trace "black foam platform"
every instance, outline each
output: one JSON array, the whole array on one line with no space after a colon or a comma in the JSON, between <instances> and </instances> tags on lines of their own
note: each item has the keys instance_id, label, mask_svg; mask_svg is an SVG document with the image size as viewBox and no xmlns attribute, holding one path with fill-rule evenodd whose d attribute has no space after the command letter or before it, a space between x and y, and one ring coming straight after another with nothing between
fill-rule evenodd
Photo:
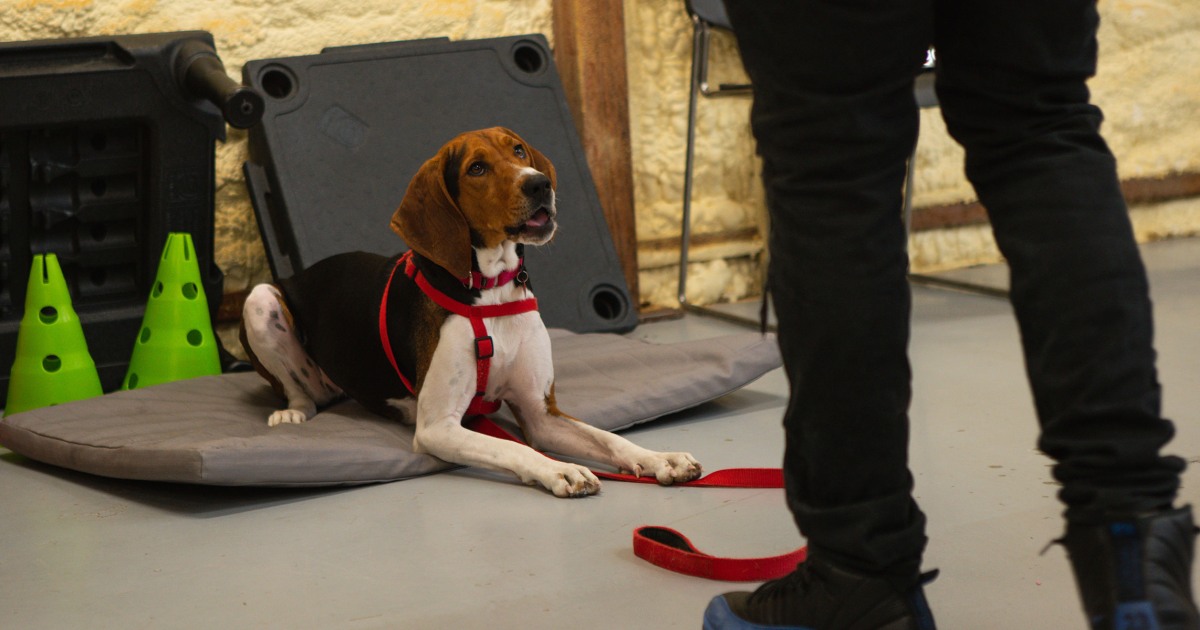
<instances>
[{"instance_id":1,"label":"black foam platform","mask_svg":"<svg viewBox=\"0 0 1200 630\"><path fill-rule=\"evenodd\" d=\"M389 228L389 221L415 171L446 142L463 131L496 126L510 127L556 164L560 229L552 244L527 250L527 263L547 325L582 332L629 330L637 324L637 313L629 293L546 40L540 34L458 42L437 39L326 49L319 55L250 61L243 67L244 82L266 95L263 123L250 130L250 158L244 171L274 276L283 279L329 255L356 250L392 255L407 248Z\"/></svg>"},{"instance_id":2,"label":"black foam platform","mask_svg":"<svg viewBox=\"0 0 1200 630\"><path fill-rule=\"evenodd\" d=\"M210 33L188 32L0 43L0 408L5 397L33 254L56 253L105 390L115 389L123 378L168 232L191 233L207 295L214 309L221 299L223 276L213 261L213 203L214 141L226 137L222 111L200 92L233 84L220 68ZM236 101L237 109L254 118L253 101Z\"/></svg>"}]
</instances>

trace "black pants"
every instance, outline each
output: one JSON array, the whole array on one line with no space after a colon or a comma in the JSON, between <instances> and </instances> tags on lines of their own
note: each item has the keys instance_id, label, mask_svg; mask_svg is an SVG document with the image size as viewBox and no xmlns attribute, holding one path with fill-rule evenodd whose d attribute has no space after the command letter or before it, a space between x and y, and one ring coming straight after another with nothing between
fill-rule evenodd
<instances>
[{"instance_id":1,"label":"black pants","mask_svg":"<svg viewBox=\"0 0 1200 630\"><path fill-rule=\"evenodd\" d=\"M913 499L907 452L911 372L907 356L910 312L905 231L901 222L902 184L919 125L912 85L930 44L937 48L937 94L949 131L966 149L966 171L990 217L996 239L1010 266L1012 298L1042 432L1038 447L1054 458L1067 518L1080 523L1172 503L1184 461L1158 454L1174 430L1161 416L1147 284L1110 153L1098 130L1103 116L1090 102L1085 80L1095 72L1098 17L1094 0L726 0L755 95L751 124L764 162L764 180L771 217L769 281L779 322L779 340L791 389L785 422L787 444L784 464L790 508L812 551L859 570L914 576L925 544L925 518Z\"/></svg>"}]
</instances>

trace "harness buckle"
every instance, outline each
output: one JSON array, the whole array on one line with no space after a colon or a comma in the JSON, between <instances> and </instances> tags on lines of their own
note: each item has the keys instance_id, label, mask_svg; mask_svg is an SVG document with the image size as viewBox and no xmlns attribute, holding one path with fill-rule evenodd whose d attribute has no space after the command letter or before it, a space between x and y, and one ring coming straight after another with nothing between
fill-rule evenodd
<instances>
[{"instance_id":1,"label":"harness buckle","mask_svg":"<svg viewBox=\"0 0 1200 630\"><path fill-rule=\"evenodd\" d=\"M484 335L486 336L475 338L475 350L477 359L481 360L491 358L494 354L494 345L492 337L489 335Z\"/></svg>"}]
</instances>

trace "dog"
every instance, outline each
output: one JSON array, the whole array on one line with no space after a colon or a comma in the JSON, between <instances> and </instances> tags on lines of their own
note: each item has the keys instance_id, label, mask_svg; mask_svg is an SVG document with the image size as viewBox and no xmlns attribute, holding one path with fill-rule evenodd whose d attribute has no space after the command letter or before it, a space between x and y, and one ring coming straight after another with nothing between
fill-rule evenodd
<instances>
[{"instance_id":1,"label":"dog","mask_svg":"<svg viewBox=\"0 0 1200 630\"><path fill-rule=\"evenodd\" d=\"M550 340L523 265L523 248L548 243L557 231L556 173L548 159L509 129L498 127L463 133L445 144L413 177L389 224L411 249L401 256L387 257L360 252L334 255L277 284L260 284L251 291L245 303L240 337L254 367L287 402L287 407L269 414L268 425L303 423L320 407L347 395L377 414L396 418L415 427L413 449L453 463L511 472L527 485L539 485L561 498L598 493L601 483L587 467L546 458L538 449L606 464L638 476L651 475L663 486L698 478L702 468L691 454L654 452L562 413L556 402ZM464 417L494 411L502 400L510 407L530 446L483 435L464 427Z\"/></svg>"}]
</instances>

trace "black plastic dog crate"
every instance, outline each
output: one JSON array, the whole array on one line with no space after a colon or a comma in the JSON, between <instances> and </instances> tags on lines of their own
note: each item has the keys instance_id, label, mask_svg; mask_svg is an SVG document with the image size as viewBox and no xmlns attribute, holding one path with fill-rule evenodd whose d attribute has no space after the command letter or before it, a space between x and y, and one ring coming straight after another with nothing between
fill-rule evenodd
<instances>
[{"instance_id":1,"label":"black plastic dog crate","mask_svg":"<svg viewBox=\"0 0 1200 630\"><path fill-rule=\"evenodd\" d=\"M389 219L421 164L450 139L464 131L495 126L510 127L555 163L558 181L559 233L550 245L526 250L527 262L545 323L579 332L629 330L637 324L636 300L631 299L546 40L540 34L453 42L443 38L325 49L318 55L250 61L243 68L243 82L265 95L263 122L250 130L250 158L244 170L272 269L277 278L285 278L332 254L357 250L393 255L407 248L389 228Z\"/></svg>"},{"instance_id":2,"label":"black plastic dog crate","mask_svg":"<svg viewBox=\"0 0 1200 630\"><path fill-rule=\"evenodd\" d=\"M261 99L230 81L216 56L212 36L205 31L0 43L0 408L5 400L33 254L56 253L105 389L115 389L123 378L168 232L191 233L210 305L214 311L222 296L223 275L213 261L214 142L225 137L225 118L245 127L261 116Z\"/></svg>"}]
</instances>

